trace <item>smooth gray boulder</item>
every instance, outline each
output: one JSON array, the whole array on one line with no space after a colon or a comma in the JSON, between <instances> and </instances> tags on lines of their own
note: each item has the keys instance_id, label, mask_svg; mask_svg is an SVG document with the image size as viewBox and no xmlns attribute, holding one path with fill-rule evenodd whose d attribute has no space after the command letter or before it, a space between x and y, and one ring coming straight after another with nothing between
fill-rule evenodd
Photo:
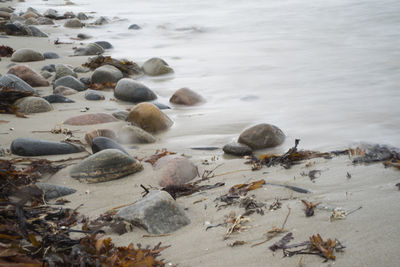
<instances>
[{"instance_id":1,"label":"smooth gray boulder","mask_svg":"<svg viewBox=\"0 0 400 267\"><path fill-rule=\"evenodd\" d=\"M90 89L85 92L85 99L90 101L94 101L103 100L105 99L105 97L101 92L94 90L93 90Z\"/></svg>"},{"instance_id":2,"label":"smooth gray boulder","mask_svg":"<svg viewBox=\"0 0 400 267\"><path fill-rule=\"evenodd\" d=\"M47 112L53 110L53 108L49 102L45 99L40 97L30 96L28 97L24 97L19 99L14 102L14 104L18 109L19 112L26 114L38 113Z\"/></svg>"},{"instance_id":3,"label":"smooth gray boulder","mask_svg":"<svg viewBox=\"0 0 400 267\"><path fill-rule=\"evenodd\" d=\"M237 156L241 156L250 155L252 154L252 149L248 146L247 145L236 142L232 142L232 143L227 144L222 148L225 153Z\"/></svg>"},{"instance_id":4,"label":"smooth gray boulder","mask_svg":"<svg viewBox=\"0 0 400 267\"><path fill-rule=\"evenodd\" d=\"M57 198L75 193L77 190L64 186L55 184L43 183L36 183L36 187L37 185L44 193L45 198L48 200Z\"/></svg>"},{"instance_id":5,"label":"smooth gray boulder","mask_svg":"<svg viewBox=\"0 0 400 267\"><path fill-rule=\"evenodd\" d=\"M64 96L59 94L51 94L53 95L44 96L42 97L50 103L74 103L75 101Z\"/></svg>"},{"instance_id":6,"label":"smooth gray boulder","mask_svg":"<svg viewBox=\"0 0 400 267\"><path fill-rule=\"evenodd\" d=\"M31 25L28 25L29 31L28 31L30 36L39 37L48 37L48 35L35 26Z\"/></svg>"},{"instance_id":7,"label":"smooth gray boulder","mask_svg":"<svg viewBox=\"0 0 400 267\"><path fill-rule=\"evenodd\" d=\"M56 80L53 85L53 88L57 88L59 86L63 86L71 88L77 91L84 91L86 88L86 86L80 81L74 77L72 76L65 76Z\"/></svg>"},{"instance_id":8,"label":"smooth gray boulder","mask_svg":"<svg viewBox=\"0 0 400 267\"><path fill-rule=\"evenodd\" d=\"M171 73L175 72L173 70L163 59L159 58L152 58L148 60L143 64L142 68L145 73L146 74L152 76L164 75L165 74Z\"/></svg>"},{"instance_id":9,"label":"smooth gray boulder","mask_svg":"<svg viewBox=\"0 0 400 267\"><path fill-rule=\"evenodd\" d=\"M30 92L34 93L35 91L30 85L18 77L12 74L6 74L0 77L0 87L4 87L11 88L17 90L26 92Z\"/></svg>"},{"instance_id":10,"label":"smooth gray boulder","mask_svg":"<svg viewBox=\"0 0 400 267\"><path fill-rule=\"evenodd\" d=\"M43 54L44 58L47 59L57 59L61 57L56 53L54 52L46 52L44 53Z\"/></svg>"},{"instance_id":11,"label":"smooth gray boulder","mask_svg":"<svg viewBox=\"0 0 400 267\"><path fill-rule=\"evenodd\" d=\"M121 178L134 173L141 171L143 167L137 160L132 157L127 155L119 150L115 149L106 149L90 156L79 163L72 168L70 172L71 177L78 179L83 182L92 183L104 182Z\"/></svg>"},{"instance_id":12,"label":"smooth gray boulder","mask_svg":"<svg viewBox=\"0 0 400 267\"><path fill-rule=\"evenodd\" d=\"M82 147L63 142L49 141L30 138L16 138L12 143L10 148L12 153L16 155L23 156L32 156L53 155L58 155L76 153L84 151Z\"/></svg>"},{"instance_id":13,"label":"smooth gray boulder","mask_svg":"<svg viewBox=\"0 0 400 267\"><path fill-rule=\"evenodd\" d=\"M26 48L21 48L23 49L19 49L14 52L11 58L11 61L16 62L24 62L39 61L44 60L44 58L42 54L34 50Z\"/></svg>"},{"instance_id":14,"label":"smooth gray boulder","mask_svg":"<svg viewBox=\"0 0 400 267\"><path fill-rule=\"evenodd\" d=\"M81 56L94 55L98 55L104 53L104 49L99 45L95 43L89 43L88 45L84 47L80 47L75 50L74 53L75 56Z\"/></svg>"},{"instance_id":15,"label":"smooth gray boulder","mask_svg":"<svg viewBox=\"0 0 400 267\"><path fill-rule=\"evenodd\" d=\"M104 65L98 68L92 73L91 78L92 83L99 83L103 84L108 82L112 83L116 83L121 79L123 78L123 75L121 71L117 68L113 66L109 65Z\"/></svg>"},{"instance_id":16,"label":"smooth gray boulder","mask_svg":"<svg viewBox=\"0 0 400 267\"><path fill-rule=\"evenodd\" d=\"M95 43L99 45L104 49L111 49L113 48L112 44L106 41L96 41Z\"/></svg>"},{"instance_id":17,"label":"smooth gray boulder","mask_svg":"<svg viewBox=\"0 0 400 267\"><path fill-rule=\"evenodd\" d=\"M113 140L107 137L99 136L100 137L96 137L92 140L92 144L91 146L93 154L94 154L106 149L117 149L128 155L130 154L120 145Z\"/></svg>"},{"instance_id":18,"label":"smooth gray boulder","mask_svg":"<svg viewBox=\"0 0 400 267\"><path fill-rule=\"evenodd\" d=\"M152 135L144 130L138 127L134 126L126 125L118 132L118 141L123 144L143 144L152 143L156 142L156 138Z\"/></svg>"},{"instance_id":19,"label":"smooth gray boulder","mask_svg":"<svg viewBox=\"0 0 400 267\"><path fill-rule=\"evenodd\" d=\"M85 25L77 18L73 18L68 20L64 23L64 27L73 28L81 28Z\"/></svg>"},{"instance_id":20,"label":"smooth gray boulder","mask_svg":"<svg viewBox=\"0 0 400 267\"><path fill-rule=\"evenodd\" d=\"M53 20L49 18L45 17L41 17L37 18L37 23L38 21L39 25L53 25L55 24Z\"/></svg>"},{"instance_id":21,"label":"smooth gray boulder","mask_svg":"<svg viewBox=\"0 0 400 267\"><path fill-rule=\"evenodd\" d=\"M154 100L155 99L157 98L156 94L146 86L140 83L128 78L124 78L120 80L119 80L115 88L114 92L114 96L119 99L125 101L136 103Z\"/></svg>"},{"instance_id":22,"label":"smooth gray boulder","mask_svg":"<svg viewBox=\"0 0 400 267\"><path fill-rule=\"evenodd\" d=\"M116 215L117 217L130 222L136 225L140 225L150 233L153 234L164 234L173 232L190 223L190 220L185 213L182 208L178 206L175 200L165 191L154 190L142 199L127 207L122 208Z\"/></svg>"},{"instance_id":23,"label":"smooth gray boulder","mask_svg":"<svg viewBox=\"0 0 400 267\"><path fill-rule=\"evenodd\" d=\"M56 64L55 67L55 72L56 72L55 76L55 80L56 80L62 77L68 76L72 76L76 78L78 77L76 73L69 67L63 64Z\"/></svg>"},{"instance_id":24,"label":"smooth gray boulder","mask_svg":"<svg viewBox=\"0 0 400 267\"><path fill-rule=\"evenodd\" d=\"M56 19L59 15L57 10L53 9L50 9L46 10L43 14L43 16L51 19Z\"/></svg>"},{"instance_id":25,"label":"smooth gray boulder","mask_svg":"<svg viewBox=\"0 0 400 267\"><path fill-rule=\"evenodd\" d=\"M81 12L79 12L76 17L80 20L87 20L88 18L88 17L85 13Z\"/></svg>"},{"instance_id":26,"label":"smooth gray boulder","mask_svg":"<svg viewBox=\"0 0 400 267\"><path fill-rule=\"evenodd\" d=\"M238 138L238 142L247 145L253 149L261 149L273 147L277 146L283 143L285 139L285 136L281 129L275 126L270 124L263 123L251 127L243 131Z\"/></svg>"},{"instance_id":27,"label":"smooth gray boulder","mask_svg":"<svg viewBox=\"0 0 400 267\"><path fill-rule=\"evenodd\" d=\"M112 112L112 116L113 116L119 120L127 121L126 120L129 114L129 112L125 110L119 110L121 111L117 111L113 113Z\"/></svg>"},{"instance_id":28,"label":"smooth gray boulder","mask_svg":"<svg viewBox=\"0 0 400 267\"><path fill-rule=\"evenodd\" d=\"M138 30L142 28L138 25L136 24L132 24L127 28L130 30Z\"/></svg>"},{"instance_id":29,"label":"smooth gray boulder","mask_svg":"<svg viewBox=\"0 0 400 267\"><path fill-rule=\"evenodd\" d=\"M78 93L78 91L69 87L64 86L60 85L61 86L57 86L54 90L53 88L53 94L56 95L60 95L64 96L71 95Z\"/></svg>"}]
</instances>

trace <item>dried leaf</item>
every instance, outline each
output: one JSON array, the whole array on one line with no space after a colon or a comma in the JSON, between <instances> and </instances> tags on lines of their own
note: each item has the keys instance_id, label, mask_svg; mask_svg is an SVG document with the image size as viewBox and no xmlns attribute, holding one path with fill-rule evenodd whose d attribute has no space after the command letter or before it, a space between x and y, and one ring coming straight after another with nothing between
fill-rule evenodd
<instances>
[{"instance_id":1,"label":"dried leaf","mask_svg":"<svg viewBox=\"0 0 400 267\"><path fill-rule=\"evenodd\" d=\"M323 257L324 257L328 260L330 259L335 260L336 257L333 254L335 248L337 244L336 240L332 241L329 237L325 243L319 234L318 234L310 237L310 241L314 248L315 248L322 253Z\"/></svg>"},{"instance_id":2,"label":"dried leaf","mask_svg":"<svg viewBox=\"0 0 400 267\"><path fill-rule=\"evenodd\" d=\"M172 155L176 154L176 152L172 152L165 150L167 149L162 149L161 151L157 150L155 154L151 156L150 157L149 159L145 160L145 162L149 162L150 164L154 166L154 165L157 161L159 159L168 155Z\"/></svg>"}]
</instances>

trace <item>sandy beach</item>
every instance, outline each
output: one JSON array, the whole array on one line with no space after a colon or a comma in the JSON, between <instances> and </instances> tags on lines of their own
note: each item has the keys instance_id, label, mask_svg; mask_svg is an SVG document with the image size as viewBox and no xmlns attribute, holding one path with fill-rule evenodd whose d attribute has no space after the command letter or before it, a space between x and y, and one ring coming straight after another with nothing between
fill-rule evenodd
<instances>
[{"instance_id":1,"label":"sandy beach","mask_svg":"<svg viewBox=\"0 0 400 267\"><path fill-rule=\"evenodd\" d=\"M149 232L135 225L131 231L122 235L107 233L116 245L125 246L132 242L153 246L160 242L171 246L160 254L167 266L356 266L396 266L400 262L399 245L400 230L398 226L400 202L400 192L395 185L399 183L400 173L398 169L384 166L381 162L369 164L353 164L354 157L348 155L336 156L330 159L312 158L286 169L279 165L253 171L245 158L228 155L222 151L221 140L215 141L217 150L197 150L181 146L169 146L168 138L175 138L164 132L155 135L157 142L150 144L121 144L127 152L138 159L146 159L160 149L165 148L187 158L197 166L200 176L211 170L212 176L198 185L226 183L220 187L177 198L176 203L183 208L191 223L165 236L148 237ZM54 103L52 111L27 115L27 118L19 118L12 114L1 114L0 133L0 147L8 150L14 139L27 137L53 141L64 141L64 134L51 134L51 130L57 127L67 128L73 132L73 138L86 144L86 152L63 155L34 157L55 160L88 156L91 150L84 137L87 132L98 129L109 129L117 131L129 123L121 120L111 123L77 126L61 124L68 118L79 115L93 113L112 113L119 110L133 109L134 104L115 99L113 89L103 89L105 100L97 101L86 101L84 91L68 96L76 103ZM158 183L159 172L155 171L150 163L142 161L143 171L112 181L90 184L80 182L70 176L71 168L80 161L76 160L53 175L44 177L41 182L61 185L76 189L76 193L63 197L71 202L64 205L73 209L81 205L78 211L93 220L108 210L130 204L142 199L143 188L162 189ZM55 51L61 58L21 63L40 73L42 66L50 64L68 64L75 68L85 63L90 56L72 56L74 47L81 46L80 41L70 40L71 44L54 44L57 38L64 37L64 26L40 26L41 30L49 34L48 38L21 36L1 36L1 44L17 50L21 48L30 48L42 53ZM226 194L233 185L253 182L264 178L266 183L260 188L247 193L259 202L264 203L263 214L254 213L247 216L250 220L243 225L248 227L241 232L235 232L224 240L229 224L207 229L207 226L222 224L232 211L237 216L246 211L238 205L220 206L221 202L215 199ZM291 257L283 257L282 249L273 252L268 248L289 232L294 233L292 243L307 241L310 236L319 234L325 239L338 239L345 248L342 252L335 252L336 260L324 262L323 258L316 255L295 255ZM161 110L178 124L191 123L195 118L180 116L179 107L165 102L172 108ZM287 140L280 147L267 150L255 151L256 156L273 152L281 155L292 146L295 140ZM266 233L274 227L280 227L287 216L284 231L265 243L255 246L266 239ZM301 200L318 203L314 216L305 217L305 207ZM330 220L334 208L341 208L347 212L354 211L341 220ZM6 74L12 62L9 57L2 57L0 63L0 74ZM46 87L35 87L40 96L51 95L54 89L51 85ZM294 186L306 190L310 193L301 193L283 186ZM315 180L311 180L308 174L315 169L319 172ZM269 207L278 199L282 205L276 210ZM16 2L1 2L0 7L14 6ZM92 71L78 74L78 78L91 76ZM20 157L10 153L1 159L12 159ZM75 34L85 31L82 29L67 30ZM243 245L229 246L236 241L244 241ZM237 137L246 127L237 128ZM300 142L299 149L309 149ZM193 181L202 180L197 176ZM52 83L53 77L47 80ZM200 145L194 142L193 147Z\"/></svg>"}]
</instances>

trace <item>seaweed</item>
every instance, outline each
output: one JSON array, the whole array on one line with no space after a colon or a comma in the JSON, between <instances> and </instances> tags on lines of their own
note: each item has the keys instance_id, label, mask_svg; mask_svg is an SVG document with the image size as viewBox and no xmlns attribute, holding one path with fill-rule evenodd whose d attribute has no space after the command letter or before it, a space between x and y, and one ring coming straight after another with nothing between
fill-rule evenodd
<instances>
[{"instance_id":1,"label":"seaweed","mask_svg":"<svg viewBox=\"0 0 400 267\"><path fill-rule=\"evenodd\" d=\"M117 68L127 77L133 75L142 75L143 73L140 67L135 63L131 61L125 60L118 60L113 58L109 56L105 56L99 55L95 57L93 57L88 59L88 62L85 63L81 66L90 68L92 70L104 65L109 65L113 66Z\"/></svg>"}]
</instances>

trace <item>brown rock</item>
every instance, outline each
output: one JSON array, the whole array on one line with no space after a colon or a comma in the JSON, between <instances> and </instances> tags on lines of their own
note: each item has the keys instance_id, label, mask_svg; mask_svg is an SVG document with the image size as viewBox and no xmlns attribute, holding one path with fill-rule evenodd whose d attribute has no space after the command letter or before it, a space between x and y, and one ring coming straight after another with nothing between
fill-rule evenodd
<instances>
[{"instance_id":1,"label":"brown rock","mask_svg":"<svg viewBox=\"0 0 400 267\"><path fill-rule=\"evenodd\" d=\"M39 16L35 13L31 11L29 11L25 13L22 17L25 19L34 18L38 18Z\"/></svg>"},{"instance_id":2,"label":"brown rock","mask_svg":"<svg viewBox=\"0 0 400 267\"><path fill-rule=\"evenodd\" d=\"M238 142L246 145L253 149L260 149L274 147L282 144L285 139L285 136L281 129L273 125L262 123L264 124L259 124L251 127L242 132L239 137Z\"/></svg>"},{"instance_id":3,"label":"brown rock","mask_svg":"<svg viewBox=\"0 0 400 267\"><path fill-rule=\"evenodd\" d=\"M165 130L172 126L173 122L169 117L162 112L154 105L150 103L144 102L135 106L129 114L126 120L143 129L148 132L154 133L160 131Z\"/></svg>"},{"instance_id":4,"label":"brown rock","mask_svg":"<svg viewBox=\"0 0 400 267\"><path fill-rule=\"evenodd\" d=\"M204 101L203 97L195 92L187 88L180 88L182 89L178 89L171 97L169 101L174 104L189 105L194 105Z\"/></svg>"},{"instance_id":5,"label":"brown rock","mask_svg":"<svg viewBox=\"0 0 400 267\"><path fill-rule=\"evenodd\" d=\"M73 125L89 125L105 123L113 122L118 121L117 119L110 115L105 113L96 113L92 114L86 114L77 116L70 118L63 122L64 124Z\"/></svg>"},{"instance_id":6,"label":"brown rock","mask_svg":"<svg viewBox=\"0 0 400 267\"><path fill-rule=\"evenodd\" d=\"M49 86L49 82L43 77L27 66L23 65L16 65L9 69L10 70L6 73L12 74L20 78L30 85L34 87L43 86Z\"/></svg>"},{"instance_id":7,"label":"brown rock","mask_svg":"<svg viewBox=\"0 0 400 267\"><path fill-rule=\"evenodd\" d=\"M186 183L192 180L198 175L198 171L196 166L190 161L184 157L176 156L170 155L172 156L167 156L162 158L157 161L155 165L155 170L160 170L160 175L159 186L165 187L168 185L181 185Z\"/></svg>"},{"instance_id":8,"label":"brown rock","mask_svg":"<svg viewBox=\"0 0 400 267\"><path fill-rule=\"evenodd\" d=\"M99 137L107 137L111 139L116 140L117 136L116 136L115 132L109 129L98 129L93 131L92 131L85 134L85 139L87 143L91 146L92 146L92 142L94 138Z\"/></svg>"},{"instance_id":9,"label":"brown rock","mask_svg":"<svg viewBox=\"0 0 400 267\"><path fill-rule=\"evenodd\" d=\"M59 94L65 96L74 94L78 93L78 91L69 87L63 86L57 86L53 91L54 94Z\"/></svg>"}]
</instances>

